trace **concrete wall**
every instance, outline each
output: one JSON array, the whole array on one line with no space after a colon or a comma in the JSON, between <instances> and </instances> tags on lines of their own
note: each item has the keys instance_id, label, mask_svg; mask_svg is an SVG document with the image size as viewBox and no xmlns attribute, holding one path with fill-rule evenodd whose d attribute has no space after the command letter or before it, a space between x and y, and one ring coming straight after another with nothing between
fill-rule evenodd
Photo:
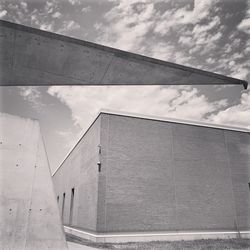
<instances>
[{"instance_id":1,"label":"concrete wall","mask_svg":"<svg viewBox=\"0 0 250 250\"><path fill-rule=\"evenodd\" d=\"M0 191L1 189L0 198L0 248L5 250L9 249L18 250L27 249L25 250L46 249L67 249L65 238L62 227L54 193L48 161L38 122L33 120L18 117L5 114L0 114L0 157L1 161L0 168Z\"/></svg>"},{"instance_id":2,"label":"concrete wall","mask_svg":"<svg viewBox=\"0 0 250 250\"><path fill-rule=\"evenodd\" d=\"M104 114L103 127L106 127L106 132L101 141L104 160L102 161L105 177L100 176L100 183L105 183L106 191L105 195L100 191L101 208L99 210L102 218L99 224L99 231L134 231L175 230L234 230L250 228L249 218L249 193L248 182L250 182L249 172L250 146L249 133L236 132L219 129L149 120Z\"/></svg>"},{"instance_id":3,"label":"concrete wall","mask_svg":"<svg viewBox=\"0 0 250 250\"><path fill-rule=\"evenodd\" d=\"M97 217L98 184L98 167L97 163L99 160L99 153L98 146L100 143L100 119L97 119L73 150L54 175L53 180L57 196L59 196L59 208L62 215L63 192L65 195L65 203L63 216L63 223L67 225L70 224L69 218L70 216L70 212L71 192L73 187L75 191L74 200L73 214L71 226L75 226L90 230L96 231Z\"/></svg>"},{"instance_id":4,"label":"concrete wall","mask_svg":"<svg viewBox=\"0 0 250 250\"><path fill-rule=\"evenodd\" d=\"M202 84L239 84L247 88L247 82L217 74L187 67L146 57L123 51L88 42L29 27L0 20L0 85L13 85L17 86L24 85L103 85L173 85L185 84L189 85Z\"/></svg>"}]
</instances>

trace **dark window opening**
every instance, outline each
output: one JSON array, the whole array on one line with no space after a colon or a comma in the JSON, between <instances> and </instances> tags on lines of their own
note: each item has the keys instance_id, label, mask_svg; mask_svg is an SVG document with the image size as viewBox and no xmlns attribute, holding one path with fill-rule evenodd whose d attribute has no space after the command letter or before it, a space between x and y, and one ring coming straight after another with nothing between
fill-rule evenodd
<instances>
[{"instance_id":1,"label":"dark window opening","mask_svg":"<svg viewBox=\"0 0 250 250\"><path fill-rule=\"evenodd\" d=\"M101 154L101 145L98 145L98 150L99 152L97 153Z\"/></svg>"},{"instance_id":2,"label":"dark window opening","mask_svg":"<svg viewBox=\"0 0 250 250\"><path fill-rule=\"evenodd\" d=\"M101 163L99 162L97 163L98 167L98 172L101 172Z\"/></svg>"},{"instance_id":3,"label":"dark window opening","mask_svg":"<svg viewBox=\"0 0 250 250\"><path fill-rule=\"evenodd\" d=\"M57 196L57 201L59 204L59 196Z\"/></svg>"},{"instance_id":4,"label":"dark window opening","mask_svg":"<svg viewBox=\"0 0 250 250\"><path fill-rule=\"evenodd\" d=\"M74 203L74 188L72 188L71 193L70 209L70 211L69 224L72 225L73 221L73 217Z\"/></svg>"},{"instance_id":5,"label":"dark window opening","mask_svg":"<svg viewBox=\"0 0 250 250\"><path fill-rule=\"evenodd\" d=\"M64 214L65 200L65 193L63 193L63 197L62 206L62 220L63 222Z\"/></svg>"},{"instance_id":6,"label":"dark window opening","mask_svg":"<svg viewBox=\"0 0 250 250\"><path fill-rule=\"evenodd\" d=\"M249 190L250 192L250 183L248 183Z\"/></svg>"}]
</instances>

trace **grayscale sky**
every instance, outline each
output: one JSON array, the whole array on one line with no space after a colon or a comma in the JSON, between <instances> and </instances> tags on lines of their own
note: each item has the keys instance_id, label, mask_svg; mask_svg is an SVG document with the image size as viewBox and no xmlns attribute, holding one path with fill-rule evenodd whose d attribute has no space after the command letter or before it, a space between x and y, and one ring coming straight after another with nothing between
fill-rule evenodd
<instances>
[{"instance_id":1,"label":"grayscale sky","mask_svg":"<svg viewBox=\"0 0 250 250\"><path fill-rule=\"evenodd\" d=\"M250 81L250 0L98 0L8 0L0 0L0 19L9 21L93 42L176 63L199 68ZM220 124L250 128L250 91L240 86L183 86L173 87L154 86L140 87L135 86L109 87L82 87L53 86L49 87L0 87L0 111L12 114L39 119L45 140L52 171L54 171L96 115L99 109L104 108L152 115L210 122Z\"/></svg>"}]
</instances>

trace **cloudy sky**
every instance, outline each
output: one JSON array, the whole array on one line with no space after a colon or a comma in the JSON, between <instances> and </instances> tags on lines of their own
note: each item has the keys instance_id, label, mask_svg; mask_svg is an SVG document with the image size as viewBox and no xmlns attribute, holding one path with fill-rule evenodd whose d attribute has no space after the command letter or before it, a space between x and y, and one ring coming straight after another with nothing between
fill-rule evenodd
<instances>
[{"instance_id":1,"label":"cloudy sky","mask_svg":"<svg viewBox=\"0 0 250 250\"><path fill-rule=\"evenodd\" d=\"M0 19L9 21L93 42L176 63L194 67L250 81L250 0L122 0L10 0L2 0L0 4ZM52 86L50 87L0 87L0 111L12 114L39 119L45 140L52 171L54 171L96 115L99 109L105 108L152 115L210 122L220 124L250 128L250 91L240 86L158 86L82 87Z\"/></svg>"}]
</instances>

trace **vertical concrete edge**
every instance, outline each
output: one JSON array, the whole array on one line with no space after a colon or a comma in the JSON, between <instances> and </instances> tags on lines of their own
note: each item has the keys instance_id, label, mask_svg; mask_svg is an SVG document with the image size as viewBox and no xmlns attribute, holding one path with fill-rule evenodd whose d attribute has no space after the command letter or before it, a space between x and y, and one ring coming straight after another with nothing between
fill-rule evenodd
<instances>
[{"instance_id":1,"label":"vertical concrete edge","mask_svg":"<svg viewBox=\"0 0 250 250\"><path fill-rule=\"evenodd\" d=\"M49 171L51 178L52 185L53 191L54 200L56 200L56 194L53 181L52 178L52 174L51 170L48 156L45 142L42 131L41 132L41 127L40 129L40 134L41 138L45 153L47 163L49 167ZM61 226L61 230L64 235L65 235L64 227L62 221L61 214L60 216L60 211L58 206L56 206L58 211L59 218Z\"/></svg>"}]
</instances>

